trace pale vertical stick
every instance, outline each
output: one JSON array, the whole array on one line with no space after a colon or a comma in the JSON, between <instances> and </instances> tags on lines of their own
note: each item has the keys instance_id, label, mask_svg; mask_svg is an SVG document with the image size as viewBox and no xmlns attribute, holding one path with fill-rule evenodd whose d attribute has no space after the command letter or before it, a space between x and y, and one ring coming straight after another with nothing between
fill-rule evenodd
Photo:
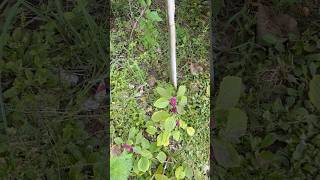
<instances>
[{"instance_id":1,"label":"pale vertical stick","mask_svg":"<svg viewBox=\"0 0 320 180\"><path fill-rule=\"evenodd\" d=\"M177 81L176 62L176 39L175 22L174 18L175 12L175 1L173 0L167 0L168 10L169 25L170 41L170 57L171 75L171 79L173 84L176 89L177 87Z\"/></svg>"}]
</instances>

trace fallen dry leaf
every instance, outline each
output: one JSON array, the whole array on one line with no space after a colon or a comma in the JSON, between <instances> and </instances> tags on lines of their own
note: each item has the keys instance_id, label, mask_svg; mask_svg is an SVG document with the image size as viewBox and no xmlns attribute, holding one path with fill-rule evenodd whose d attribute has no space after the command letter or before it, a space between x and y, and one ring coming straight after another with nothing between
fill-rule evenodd
<instances>
[{"instance_id":1,"label":"fallen dry leaf","mask_svg":"<svg viewBox=\"0 0 320 180\"><path fill-rule=\"evenodd\" d=\"M292 17L290 15L284 14L277 14L271 7L265 6L261 4L258 4L258 10L256 14L257 20L257 35L259 39L268 34L270 34L274 35L278 37L287 37L289 33L295 33L295 34L299 33L297 25L298 25L296 20Z\"/></svg>"},{"instance_id":2,"label":"fallen dry leaf","mask_svg":"<svg viewBox=\"0 0 320 180\"><path fill-rule=\"evenodd\" d=\"M148 83L150 87L153 87L154 86L156 82L156 78L155 77L151 75L148 80Z\"/></svg>"},{"instance_id":3,"label":"fallen dry leaf","mask_svg":"<svg viewBox=\"0 0 320 180\"><path fill-rule=\"evenodd\" d=\"M113 156L117 156L121 154L122 152L120 147L116 145L115 145L111 147L111 153Z\"/></svg>"},{"instance_id":4,"label":"fallen dry leaf","mask_svg":"<svg viewBox=\"0 0 320 180\"><path fill-rule=\"evenodd\" d=\"M192 75L196 75L202 72L203 72L203 67L201 65L197 64L195 64L191 62L190 65L190 71Z\"/></svg>"}]
</instances>

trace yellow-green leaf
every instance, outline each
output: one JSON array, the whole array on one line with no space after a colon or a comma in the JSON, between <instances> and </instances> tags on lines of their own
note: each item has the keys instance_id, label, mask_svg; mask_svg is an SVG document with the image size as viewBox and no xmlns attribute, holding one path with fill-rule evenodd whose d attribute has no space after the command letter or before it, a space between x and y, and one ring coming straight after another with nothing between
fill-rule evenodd
<instances>
[{"instance_id":1,"label":"yellow-green leaf","mask_svg":"<svg viewBox=\"0 0 320 180\"><path fill-rule=\"evenodd\" d=\"M182 85L183 86L179 86L177 94L178 98L180 96L184 96L184 95L186 91L186 86Z\"/></svg>"},{"instance_id":2,"label":"yellow-green leaf","mask_svg":"<svg viewBox=\"0 0 320 180\"><path fill-rule=\"evenodd\" d=\"M163 163L166 159L167 157L165 153L161 151L160 151L156 158L160 161L159 162Z\"/></svg>"},{"instance_id":3,"label":"yellow-green leaf","mask_svg":"<svg viewBox=\"0 0 320 180\"><path fill-rule=\"evenodd\" d=\"M159 111L155 112L152 116L151 119L156 122L167 119L170 115L169 114L168 112L164 111Z\"/></svg>"},{"instance_id":4,"label":"yellow-green leaf","mask_svg":"<svg viewBox=\"0 0 320 180\"><path fill-rule=\"evenodd\" d=\"M178 131L173 131L172 134L174 140L179 141L180 137L180 132Z\"/></svg>"},{"instance_id":5,"label":"yellow-green leaf","mask_svg":"<svg viewBox=\"0 0 320 180\"><path fill-rule=\"evenodd\" d=\"M186 129L189 136L193 136L195 132L195 131L193 127L187 127L187 129Z\"/></svg>"},{"instance_id":6,"label":"yellow-green leaf","mask_svg":"<svg viewBox=\"0 0 320 180\"><path fill-rule=\"evenodd\" d=\"M166 98L162 98L164 97L160 98L154 103L154 105L155 107L160 108L164 108L168 106L169 104L169 100Z\"/></svg>"},{"instance_id":7,"label":"yellow-green leaf","mask_svg":"<svg viewBox=\"0 0 320 180\"><path fill-rule=\"evenodd\" d=\"M138 168L140 171L145 172L149 169L150 165L150 162L147 158L143 157L138 161Z\"/></svg>"},{"instance_id":8,"label":"yellow-green leaf","mask_svg":"<svg viewBox=\"0 0 320 180\"><path fill-rule=\"evenodd\" d=\"M165 130L170 132L171 131L175 128L176 124L176 122L174 118L172 117L168 117L165 121L165 122L164 126Z\"/></svg>"},{"instance_id":9,"label":"yellow-green leaf","mask_svg":"<svg viewBox=\"0 0 320 180\"><path fill-rule=\"evenodd\" d=\"M175 171L175 175L177 179L183 179L185 176L185 172L182 166L179 166Z\"/></svg>"}]
</instances>

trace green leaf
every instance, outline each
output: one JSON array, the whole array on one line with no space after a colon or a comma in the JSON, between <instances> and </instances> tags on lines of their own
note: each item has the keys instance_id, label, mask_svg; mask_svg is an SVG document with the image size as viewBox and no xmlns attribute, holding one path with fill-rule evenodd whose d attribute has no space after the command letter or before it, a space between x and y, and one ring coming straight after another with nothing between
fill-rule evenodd
<instances>
[{"instance_id":1,"label":"green leaf","mask_svg":"<svg viewBox=\"0 0 320 180\"><path fill-rule=\"evenodd\" d=\"M132 158L132 154L127 154L127 152L125 151L119 156L111 156L110 163L110 174L111 180L127 180L129 176L133 165Z\"/></svg>"},{"instance_id":2,"label":"green leaf","mask_svg":"<svg viewBox=\"0 0 320 180\"><path fill-rule=\"evenodd\" d=\"M320 61L320 53L318 53L314 54L307 55L303 58L306 59L308 61Z\"/></svg>"},{"instance_id":3,"label":"green leaf","mask_svg":"<svg viewBox=\"0 0 320 180\"><path fill-rule=\"evenodd\" d=\"M143 172L145 172L149 169L150 165L150 161L146 158L145 157L141 157L141 158L138 162L138 169Z\"/></svg>"},{"instance_id":4,"label":"green leaf","mask_svg":"<svg viewBox=\"0 0 320 180\"><path fill-rule=\"evenodd\" d=\"M193 173L192 167L191 169L188 165L186 168L185 166L185 174L187 178L192 179Z\"/></svg>"},{"instance_id":5,"label":"green leaf","mask_svg":"<svg viewBox=\"0 0 320 180\"><path fill-rule=\"evenodd\" d=\"M266 135L264 139L262 140L260 144L260 148L264 148L269 146L273 144L276 140L276 137L274 133L273 133Z\"/></svg>"},{"instance_id":6,"label":"green leaf","mask_svg":"<svg viewBox=\"0 0 320 180\"><path fill-rule=\"evenodd\" d=\"M175 107L177 107L177 110L178 114L182 114L181 115L185 113L184 107L181 105L179 104Z\"/></svg>"},{"instance_id":7,"label":"green leaf","mask_svg":"<svg viewBox=\"0 0 320 180\"><path fill-rule=\"evenodd\" d=\"M214 154L215 158L219 164L226 168L236 167L240 166L240 158L237 152L233 146L230 143L219 138L217 138L213 140Z\"/></svg>"},{"instance_id":8,"label":"green leaf","mask_svg":"<svg viewBox=\"0 0 320 180\"><path fill-rule=\"evenodd\" d=\"M162 21L162 18L158 15L157 11L152 11L146 15L149 20L153 21L158 22Z\"/></svg>"},{"instance_id":9,"label":"green leaf","mask_svg":"<svg viewBox=\"0 0 320 180\"><path fill-rule=\"evenodd\" d=\"M158 129L153 126L148 126L146 130L146 132L150 134L150 135L154 135L157 131L157 130Z\"/></svg>"},{"instance_id":10,"label":"green leaf","mask_svg":"<svg viewBox=\"0 0 320 180\"><path fill-rule=\"evenodd\" d=\"M222 82L220 85L220 87L218 95L216 102L216 108L219 109L223 109L225 110L234 107L238 102L240 97L241 91L242 82L241 78L233 76L228 76L224 78L223 78Z\"/></svg>"},{"instance_id":11,"label":"green leaf","mask_svg":"<svg viewBox=\"0 0 320 180\"><path fill-rule=\"evenodd\" d=\"M187 105L187 97L185 96L181 96L181 98L179 102L179 105L183 106Z\"/></svg>"},{"instance_id":12,"label":"green leaf","mask_svg":"<svg viewBox=\"0 0 320 180\"><path fill-rule=\"evenodd\" d=\"M129 132L128 139L134 139L136 135L139 131L139 130L134 127L133 127L131 128L130 128Z\"/></svg>"},{"instance_id":13,"label":"green leaf","mask_svg":"<svg viewBox=\"0 0 320 180\"><path fill-rule=\"evenodd\" d=\"M139 146L134 146L133 148L133 152L138 153L136 154L141 154L142 150L143 149Z\"/></svg>"},{"instance_id":14,"label":"green leaf","mask_svg":"<svg viewBox=\"0 0 320 180\"><path fill-rule=\"evenodd\" d=\"M117 136L114 140L114 142L118 145L123 144L124 140L123 142L122 138L118 137Z\"/></svg>"},{"instance_id":15,"label":"green leaf","mask_svg":"<svg viewBox=\"0 0 320 180\"><path fill-rule=\"evenodd\" d=\"M169 102L167 98L159 98L154 104L155 107L160 108L164 108L168 106L169 104Z\"/></svg>"},{"instance_id":16,"label":"green leaf","mask_svg":"<svg viewBox=\"0 0 320 180\"><path fill-rule=\"evenodd\" d=\"M172 117L168 117L165 121L165 122L164 126L165 130L170 132L171 131L175 128L176 124L176 122L174 118Z\"/></svg>"},{"instance_id":17,"label":"green leaf","mask_svg":"<svg viewBox=\"0 0 320 180\"><path fill-rule=\"evenodd\" d=\"M320 110L320 75L315 75L311 81L310 80L309 91L309 96L310 100L314 106L318 109L319 112Z\"/></svg>"},{"instance_id":18,"label":"green leaf","mask_svg":"<svg viewBox=\"0 0 320 180\"><path fill-rule=\"evenodd\" d=\"M177 94L178 98L180 96L184 96L184 95L186 91L186 86L182 85L184 86L179 86Z\"/></svg>"},{"instance_id":19,"label":"green leaf","mask_svg":"<svg viewBox=\"0 0 320 180\"><path fill-rule=\"evenodd\" d=\"M174 140L179 141L180 139L180 132L178 131L173 131L172 134Z\"/></svg>"},{"instance_id":20,"label":"green leaf","mask_svg":"<svg viewBox=\"0 0 320 180\"><path fill-rule=\"evenodd\" d=\"M226 128L225 133L224 132L226 138L233 142L238 142L238 138L244 135L245 135L247 127L247 115L241 110L237 108L231 108L229 111L228 115L228 119Z\"/></svg>"},{"instance_id":21,"label":"green leaf","mask_svg":"<svg viewBox=\"0 0 320 180\"><path fill-rule=\"evenodd\" d=\"M164 111L157 111L159 112L155 112L152 116L151 119L156 122L158 122L164 120L165 120L170 116L168 112Z\"/></svg>"},{"instance_id":22,"label":"green leaf","mask_svg":"<svg viewBox=\"0 0 320 180\"><path fill-rule=\"evenodd\" d=\"M167 176L160 174L155 174L155 179L158 180L168 180L169 178Z\"/></svg>"},{"instance_id":23,"label":"green leaf","mask_svg":"<svg viewBox=\"0 0 320 180\"><path fill-rule=\"evenodd\" d=\"M183 179L185 177L185 173L183 168L184 167L180 166L175 170L175 177L178 179Z\"/></svg>"},{"instance_id":24,"label":"green leaf","mask_svg":"<svg viewBox=\"0 0 320 180\"><path fill-rule=\"evenodd\" d=\"M151 0L147 0L147 5L150 6L151 4Z\"/></svg>"},{"instance_id":25,"label":"green leaf","mask_svg":"<svg viewBox=\"0 0 320 180\"><path fill-rule=\"evenodd\" d=\"M153 157L151 152L145 149L142 149L140 152L141 156L146 157L144 158L151 159Z\"/></svg>"},{"instance_id":26,"label":"green leaf","mask_svg":"<svg viewBox=\"0 0 320 180\"><path fill-rule=\"evenodd\" d=\"M141 6L146 7L147 4L146 4L145 0L138 0Z\"/></svg>"},{"instance_id":27,"label":"green leaf","mask_svg":"<svg viewBox=\"0 0 320 180\"><path fill-rule=\"evenodd\" d=\"M127 139L127 144L130 145L132 145L134 143L130 138L128 141Z\"/></svg>"},{"instance_id":28,"label":"green leaf","mask_svg":"<svg viewBox=\"0 0 320 180\"><path fill-rule=\"evenodd\" d=\"M157 140L157 146L163 146L161 145L165 146L168 146L169 144L169 140L171 133L166 131L158 135Z\"/></svg>"},{"instance_id":29,"label":"green leaf","mask_svg":"<svg viewBox=\"0 0 320 180\"><path fill-rule=\"evenodd\" d=\"M187 127L186 131L187 129L187 133L189 136L193 136L195 132L195 131L193 127Z\"/></svg>"},{"instance_id":30,"label":"green leaf","mask_svg":"<svg viewBox=\"0 0 320 180\"><path fill-rule=\"evenodd\" d=\"M158 87L157 86L156 91L161 97L170 98L171 97L171 93L170 93L169 89L161 88L163 87Z\"/></svg>"},{"instance_id":31,"label":"green leaf","mask_svg":"<svg viewBox=\"0 0 320 180\"><path fill-rule=\"evenodd\" d=\"M158 162L164 163L164 161L165 161L167 157L165 153L161 151L160 151L156 158L160 161Z\"/></svg>"},{"instance_id":32,"label":"green leaf","mask_svg":"<svg viewBox=\"0 0 320 180\"><path fill-rule=\"evenodd\" d=\"M185 121L181 120L179 120L180 124L180 126L182 129L186 129L187 127L187 125Z\"/></svg>"}]
</instances>

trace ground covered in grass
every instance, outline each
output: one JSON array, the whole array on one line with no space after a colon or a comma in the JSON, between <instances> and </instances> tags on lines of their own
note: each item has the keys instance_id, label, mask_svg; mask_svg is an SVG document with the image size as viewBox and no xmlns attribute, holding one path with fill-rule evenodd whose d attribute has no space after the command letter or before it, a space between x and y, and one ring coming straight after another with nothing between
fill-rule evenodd
<instances>
[{"instance_id":1,"label":"ground covered in grass","mask_svg":"<svg viewBox=\"0 0 320 180\"><path fill-rule=\"evenodd\" d=\"M107 124L106 94L104 80L107 76L106 72L108 65L108 22L106 18L108 11L106 2L97 0L61 1L57 0L51 1L28 1L24 0L12 1L5 0L0 2L0 73L1 83L0 106L1 110L0 127L0 179L106 179L107 147L106 122Z\"/></svg>"},{"instance_id":2,"label":"ground covered in grass","mask_svg":"<svg viewBox=\"0 0 320 180\"><path fill-rule=\"evenodd\" d=\"M111 150L114 150L117 145L121 143L115 141L115 137L125 140L128 138L130 129L134 127L138 129L144 129L147 122L151 120L151 115L157 110L152 104L160 97L156 92L156 87L165 87L170 84L169 76L168 29L166 13L166 5L164 1L123 1L112 1L111 34L111 129L112 136ZM196 179L206 179L209 167L209 84L209 22L209 6L201 4L196 1L178 1L176 7L176 14L178 77L178 85L186 85L186 95L188 99L188 104L185 109L186 113L180 117L189 125L195 129L195 133L193 137L188 137L188 135L183 135L183 140L178 143L170 143L171 153L167 156L172 156L174 164L165 165L163 173L168 177L175 177L175 169L182 164L187 164L192 170L191 172ZM150 178L158 168L151 167L148 175L137 172L131 172L130 175L132 179ZM151 140L150 143L156 143Z\"/></svg>"},{"instance_id":3,"label":"ground covered in grass","mask_svg":"<svg viewBox=\"0 0 320 180\"><path fill-rule=\"evenodd\" d=\"M216 90L220 85L227 88L227 83L221 85L222 80L227 76L235 76L241 79L242 83L240 100L236 107L242 109L246 114L243 119L247 130L238 141L233 141L223 135L224 127L228 125L223 115L216 112L214 116L215 121L213 131L216 135L214 139L215 159L213 175L217 179L319 179L319 171L320 165L319 152L320 122L319 93L320 55L320 26L319 1L291 1L280 0L276 1L263 1L256 3L245 1L226 1L222 5L217 17L216 36L218 38L214 48L217 57L214 63L215 68ZM224 82L238 82L238 78L229 78Z\"/></svg>"}]
</instances>

